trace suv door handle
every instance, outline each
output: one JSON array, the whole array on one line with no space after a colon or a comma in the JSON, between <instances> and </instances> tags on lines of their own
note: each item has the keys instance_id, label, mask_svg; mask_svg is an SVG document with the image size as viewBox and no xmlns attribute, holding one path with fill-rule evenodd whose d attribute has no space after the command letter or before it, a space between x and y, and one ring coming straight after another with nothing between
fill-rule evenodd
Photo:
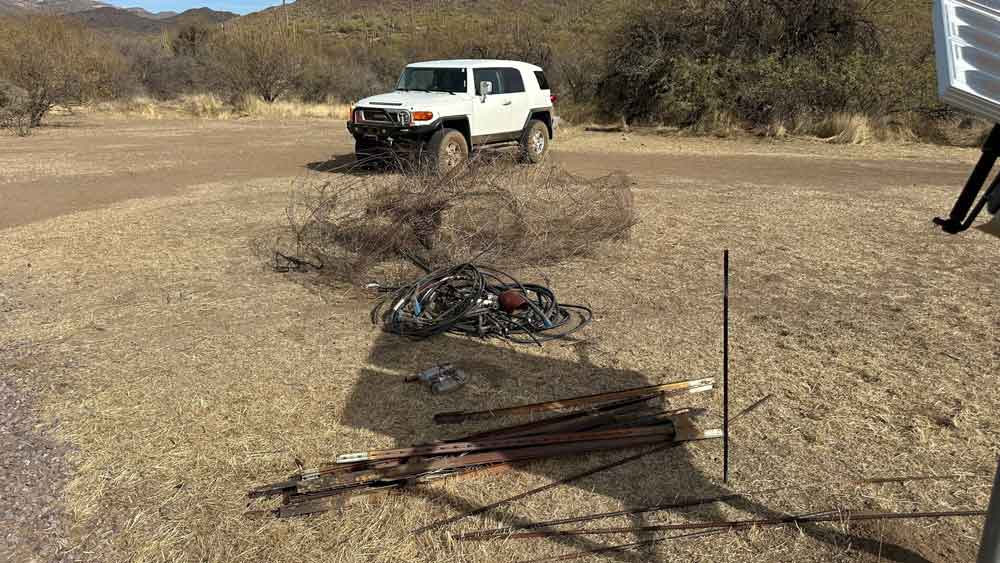
<instances>
[{"instance_id":1,"label":"suv door handle","mask_svg":"<svg viewBox=\"0 0 1000 563\"><path fill-rule=\"evenodd\" d=\"M512 101L510 100L508 100L502 103L503 106L507 106L512 105Z\"/></svg>"}]
</instances>

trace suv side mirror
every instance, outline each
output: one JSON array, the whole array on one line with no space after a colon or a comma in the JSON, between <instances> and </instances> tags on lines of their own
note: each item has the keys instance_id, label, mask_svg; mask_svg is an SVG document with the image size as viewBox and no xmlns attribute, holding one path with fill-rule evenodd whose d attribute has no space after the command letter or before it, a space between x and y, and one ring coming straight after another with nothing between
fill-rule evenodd
<instances>
[{"instance_id":1,"label":"suv side mirror","mask_svg":"<svg viewBox=\"0 0 1000 563\"><path fill-rule=\"evenodd\" d=\"M486 81L481 81L479 85L480 87L479 89L481 93L482 102L486 102L486 96L492 93L492 82Z\"/></svg>"}]
</instances>

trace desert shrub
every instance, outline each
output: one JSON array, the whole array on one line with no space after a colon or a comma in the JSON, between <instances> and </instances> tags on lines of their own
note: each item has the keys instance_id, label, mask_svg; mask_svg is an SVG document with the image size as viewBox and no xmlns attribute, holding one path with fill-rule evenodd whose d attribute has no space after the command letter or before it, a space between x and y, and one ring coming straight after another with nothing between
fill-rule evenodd
<instances>
[{"instance_id":1,"label":"desert shrub","mask_svg":"<svg viewBox=\"0 0 1000 563\"><path fill-rule=\"evenodd\" d=\"M117 48L127 62L129 73L128 80L134 92L141 95L147 95L159 99L171 99L186 94L202 92L208 89L206 66L206 48L202 45L198 47L183 46L187 43L178 43L177 35L167 35L160 37L145 37L117 36L113 38Z\"/></svg>"},{"instance_id":2,"label":"desert shrub","mask_svg":"<svg viewBox=\"0 0 1000 563\"><path fill-rule=\"evenodd\" d=\"M338 44L321 44L312 46L305 56L303 72L292 88L292 93L303 101L317 103L333 99L346 102L352 101L393 88L403 67L408 62L402 52L389 46L380 46L376 49L369 46Z\"/></svg>"},{"instance_id":3,"label":"desert shrub","mask_svg":"<svg viewBox=\"0 0 1000 563\"><path fill-rule=\"evenodd\" d=\"M141 84L147 93L160 99L170 99L186 94L204 91L210 88L211 82L208 78L204 62L187 56L169 56L161 57L157 56L149 61L141 73Z\"/></svg>"},{"instance_id":4,"label":"desert shrub","mask_svg":"<svg viewBox=\"0 0 1000 563\"><path fill-rule=\"evenodd\" d=\"M359 91L356 85L366 83L365 77L368 69L352 66L345 69L345 65L333 65L330 60L321 54L314 54L305 61L303 71L293 88L295 93L303 100L309 102L322 102L331 97L337 97L343 99L356 99L368 94L370 90ZM344 74L351 79L351 87L344 87L340 80L343 70L349 71Z\"/></svg>"},{"instance_id":5,"label":"desert shrub","mask_svg":"<svg viewBox=\"0 0 1000 563\"><path fill-rule=\"evenodd\" d=\"M558 95L561 100L581 104L591 104L597 96L597 90L605 67L603 51L599 45L582 49L577 42L568 40L553 46L551 66L546 71L554 92Z\"/></svg>"},{"instance_id":6,"label":"desert shrub","mask_svg":"<svg viewBox=\"0 0 1000 563\"><path fill-rule=\"evenodd\" d=\"M178 100L181 112L194 117L203 118L225 118L231 116L233 108L227 104L217 96L210 93L206 94L190 94L181 96Z\"/></svg>"},{"instance_id":7,"label":"desert shrub","mask_svg":"<svg viewBox=\"0 0 1000 563\"><path fill-rule=\"evenodd\" d=\"M306 59L306 49L302 38L293 27L284 24L282 19L272 17L261 21L232 26L213 36L208 47L208 65L212 74L216 79L218 88L228 95L254 94L267 102L273 102L288 91L301 79Z\"/></svg>"},{"instance_id":8,"label":"desert shrub","mask_svg":"<svg viewBox=\"0 0 1000 563\"><path fill-rule=\"evenodd\" d=\"M552 68L553 54L552 48L546 41L543 33L533 33L529 31L521 34L507 36L503 35L499 36L492 34L485 37L473 36L467 39L462 48L462 58L517 60L537 65L543 68Z\"/></svg>"},{"instance_id":9,"label":"desert shrub","mask_svg":"<svg viewBox=\"0 0 1000 563\"><path fill-rule=\"evenodd\" d=\"M311 263L323 265L323 271L335 279L357 282L366 281L373 275L385 276L409 255L435 267L469 261L512 269L550 264L589 253L604 241L627 237L636 221L629 178L617 175L591 180L581 179L554 165L522 166L505 159L498 162L478 160L443 177L422 170L400 175L366 176L338 175L328 179L308 181L297 190L297 197L288 208L289 234L278 240L279 253L299 257Z\"/></svg>"},{"instance_id":10,"label":"desert shrub","mask_svg":"<svg viewBox=\"0 0 1000 563\"><path fill-rule=\"evenodd\" d=\"M215 28L208 24L199 22L191 22L183 25L169 38L168 42L171 52L176 56L198 59L207 54L211 46L211 41L215 33Z\"/></svg>"},{"instance_id":11,"label":"desert shrub","mask_svg":"<svg viewBox=\"0 0 1000 563\"><path fill-rule=\"evenodd\" d=\"M5 81L0 81L0 129L6 129L19 136L29 136L31 131L31 123L28 98L28 94L25 90Z\"/></svg>"},{"instance_id":12,"label":"desert shrub","mask_svg":"<svg viewBox=\"0 0 1000 563\"><path fill-rule=\"evenodd\" d=\"M37 127L45 116L55 105L73 103L96 97L110 97L123 94L120 87L127 68L120 54L108 43L76 23L55 16L27 16L0 21L0 77L21 88L26 92L30 126Z\"/></svg>"}]
</instances>

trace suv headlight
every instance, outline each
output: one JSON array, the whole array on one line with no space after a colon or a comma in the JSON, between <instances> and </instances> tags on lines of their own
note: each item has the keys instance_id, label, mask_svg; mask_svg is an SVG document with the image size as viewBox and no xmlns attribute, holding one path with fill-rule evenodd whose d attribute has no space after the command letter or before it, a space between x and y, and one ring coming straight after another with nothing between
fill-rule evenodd
<instances>
[{"instance_id":1,"label":"suv headlight","mask_svg":"<svg viewBox=\"0 0 1000 563\"><path fill-rule=\"evenodd\" d=\"M398 113L399 121L400 125L409 125L411 122L411 116L410 112L406 111L401 111Z\"/></svg>"}]
</instances>

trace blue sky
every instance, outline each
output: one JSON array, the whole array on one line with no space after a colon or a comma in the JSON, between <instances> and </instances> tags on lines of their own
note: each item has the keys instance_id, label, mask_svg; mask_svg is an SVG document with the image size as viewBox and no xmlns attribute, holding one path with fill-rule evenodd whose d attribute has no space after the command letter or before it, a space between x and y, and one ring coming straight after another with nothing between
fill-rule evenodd
<instances>
[{"instance_id":1,"label":"blue sky","mask_svg":"<svg viewBox=\"0 0 1000 563\"><path fill-rule=\"evenodd\" d=\"M104 0L118 7L141 7L151 12L170 11L180 12L194 8L205 7L220 11L228 11L243 14L260 10L267 7L281 4L281 0L109 0Z\"/></svg>"}]
</instances>

